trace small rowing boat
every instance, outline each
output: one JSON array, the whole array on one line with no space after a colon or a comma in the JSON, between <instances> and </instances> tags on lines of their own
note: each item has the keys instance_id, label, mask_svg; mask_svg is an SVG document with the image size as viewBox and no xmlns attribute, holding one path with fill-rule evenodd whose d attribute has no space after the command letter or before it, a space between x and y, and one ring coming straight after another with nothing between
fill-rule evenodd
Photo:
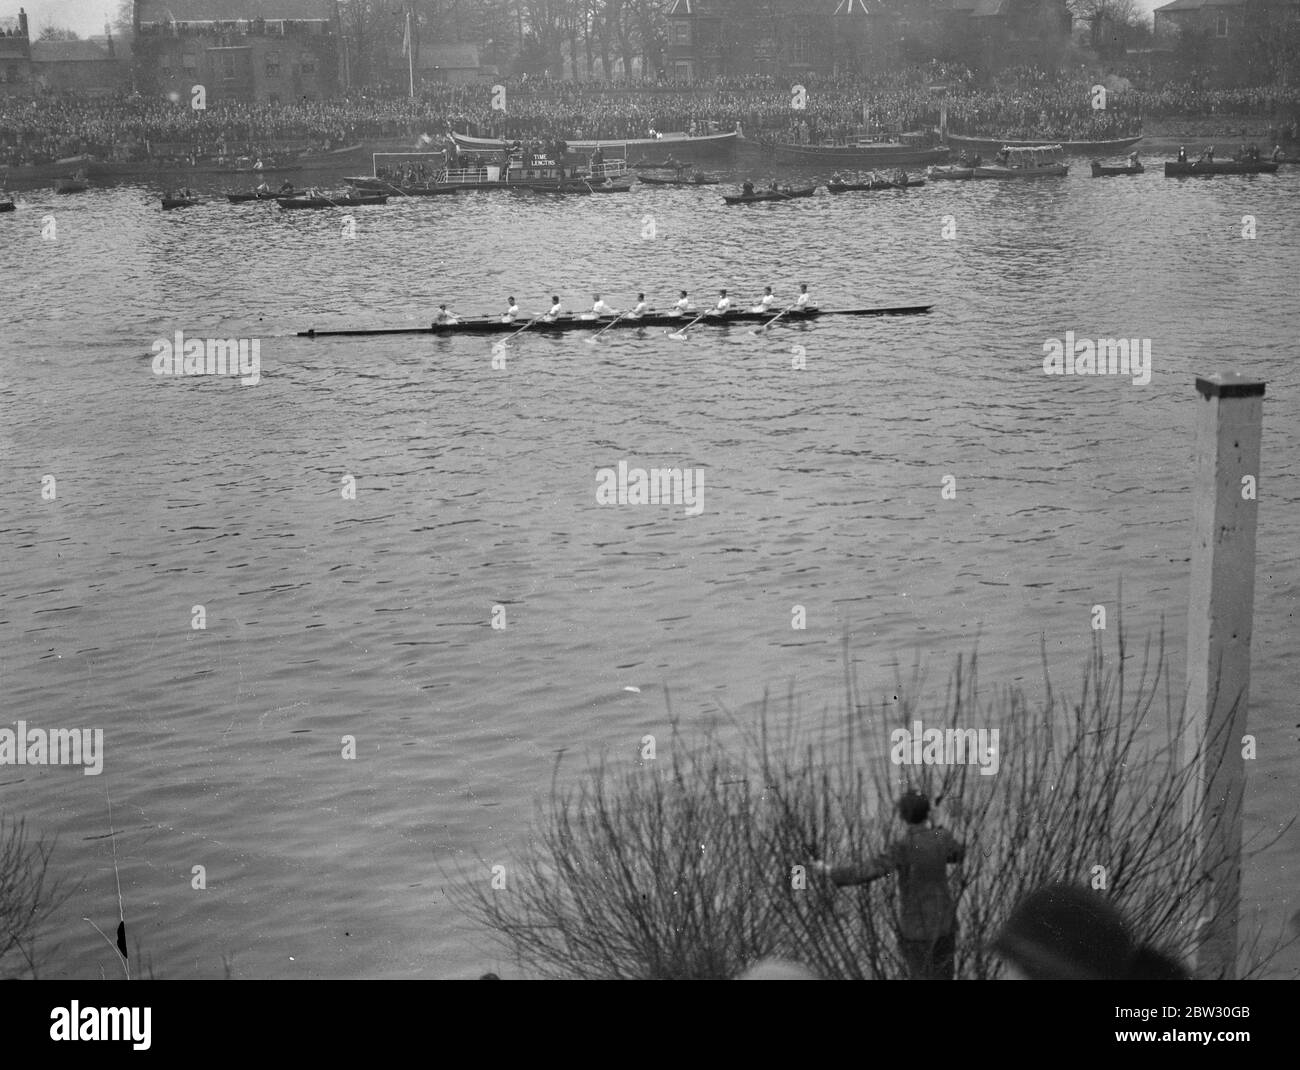
<instances>
[{"instance_id":1,"label":"small rowing boat","mask_svg":"<svg viewBox=\"0 0 1300 1070\"><path fill-rule=\"evenodd\" d=\"M646 184L653 185L676 187L685 187L715 185L720 184L721 180L703 175L699 175L686 179L674 179L643 175L639 175L639 181Z\"/></svg>"},{"instance_id":2,"label":"small rowing boat","mask_svg":"<svg viewBox=\"0 0 1300 1070\"><path fill-rule=\"evenodd\" d=\"M89 183L84 180L72 178L57 178L54 182L54 192L57 194L68 194L86 191L89 187Z\"/></svg>"},{"instance_id":3,"label":"small rowing boat","mask_svg":"<svg viewBox=\"0 0 1300 1070\"><path fill-rule=\"evenodd\" d=\"M774 319L770 312L735 311L721 314L649 314L638 318L583 315L566 315L551 321L542 320L520 322L493 317L460 320L453 324L433 324L428 327L409 327L372 329L310 330L297 332L299 337L358 336L414 334L493 334L518 332L523 326L533 323L532 330L539 332L561 332L609 329L638 329L661 327L677 330L694 321L698 325L725 326L735 323L765 323ZM933 305L911 305L878 308L824 309L784 312L783 321L789 323L832 317L877 317L927 314Z\"/></svg>"},{"instance_id":4,"label":"small rowing boat","mask_svg":"<svg viewBox=\"0 0 1300 1070\"><path fill-rule=\"evenodd\" d=\"M1193 161L1166 161L1164 165L1165 177L1202 176L1206 175L1275 173L1279 164L1268 160L1250 161L1222 160L1209 160L1204 159Z\"/></svg>"},{"instance_id":5,"label":"small rowing boat","mask_svg":"<svg viewBox=\"0 0 1300 1070\"><path fill-rule=\"evenodd\" d=\"M0 213L12 212L15 211L16 206L14 201L10 198L2 201L0 201Z\"/></svg>"},{"instance_id":6,"label":"small rowing boat","mask_svg":"<svg viewBox=\"0 0 1300 1070\"><path fill-rule=\"evenodd\" d=\"M173 197L165 196L161 198L162 210L168 210L193 206L200 203L197 197L187 196Z\"/></svg>"},{"instance_id":7,"label":"small rowing boat","mask_svg":"<svg viewBox=\"0 0 1300 1070\"><path fill-rule=\"evenodd\" d=\"M1121 165L1104 165L1095 160L1091 162L1091 174L1093 178L1143 174L1146 170L1141 163Z\"/></svg>"},{"instance_id":8,"label":"small rowing boat","mask_svg":"<svg viewBox=\"0 0 1300 1070\"><path fill-rule=\"evenodd\" d=\"M389 195L363 195L345 194L332 197L320 196L298 196L285 198L277 197L277 202L282 209L322 209L332 207L350 207L380 205L386 204Z\"/></svg>"},{"instance_id":9,"label":"small rowing boat","mask_svg":"<svg viewBox=\"0 0 1300 1070\"><path fill-rule=\"evenodd\" d=\"M572 195L605 194L625 193L631 190L631 181L610 182L606 183L581 181L577 182L566 181L562 184L531 184L526 187L534 192L541 193Z\"/></svg>"},{"instance_id":10,"label":"small rowing boat","mask_svg":"<svg viewBox=\"0 0 1300 1070\"><path fill-rule=\"evenodd\" d=\"M674 170L679 172L689 170L693 165L688 161L678 161L670 156L665 160L653 161L642 158L635 161L629 161L629 166L634 168L656 170Z\"/></svg>"},{"instance_id":11,"label":"small rowing boat","mask_svg":"<svg viewBox=\"0 0 1300 1070\"><path fill-rule=\"evenodd\" d=\"M817 186L810 186L792 189L788 187L782 190L764 190L734 195L723 195L724 202L729 205L756 203L774 201L786 201L798 198L812 197Z\"/></svg>"},{"instance_id":12,"label":"small rowing boat","mask_svg":"<svg viewBox=\"0 0 1300 1070\"><path fill-rule=\"evenodd\" d=\"M931 181L944 180L968 180L974 177L974 166L946 165L937 165L927 168L927 176Z\"/></svg>"},{"instance_id":13,"label":"small rowing boat","mask_svg":"<svg viewBox=\"0 0 1300 1070\"><path fill-rule=\"evenodd\" d=\"M901 190L925 185L925 179L908 177L905 181L874 180L864 183L855 183L833 182L827 184L828 193L836 194L850 192L891 190Z\"/></svg>"},{"instance_id":14,"label":"small rowing boat","mask_svg":"<svg viewBox=\"0 0 1300 1070\"><path fill-rule=\"evenodd\" d=\"M250 192L230 193L226 194L229 203L244 203L252 201L274 201L282 197L287 198L293 195L287 192L283 193L275 191L248 191Z\"/></svg>"},{"instance_id":15,"label":"small rowing boat","mask_svg":"<svg viewBox=\"0 0 1300 1070\"><path fill-rule=\"evenodd\" d=\"M363 183L349 183L357 195L362 196L376 195L381 193L407 197L425 197L454 194L462 186L433 183L428 183L417 185L399 185L378 181Z\"/></svg>"}]
</instances>

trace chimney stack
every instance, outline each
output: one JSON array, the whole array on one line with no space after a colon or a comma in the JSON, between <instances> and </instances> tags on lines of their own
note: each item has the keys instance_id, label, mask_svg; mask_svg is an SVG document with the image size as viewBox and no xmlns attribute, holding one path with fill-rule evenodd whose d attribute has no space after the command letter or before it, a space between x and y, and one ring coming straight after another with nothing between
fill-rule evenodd
<instances>
[{"instance_id":1,"label":"chimney stack","mask_svg":"<svg viewBox=\"0 0 1300 1070\"><path fill-rule=\"evenodd\" d=\"M19 25L20 37L29 38L29 34L28 19L24 9L20 7L19 16Z\"/></svg>"}]
</instances>

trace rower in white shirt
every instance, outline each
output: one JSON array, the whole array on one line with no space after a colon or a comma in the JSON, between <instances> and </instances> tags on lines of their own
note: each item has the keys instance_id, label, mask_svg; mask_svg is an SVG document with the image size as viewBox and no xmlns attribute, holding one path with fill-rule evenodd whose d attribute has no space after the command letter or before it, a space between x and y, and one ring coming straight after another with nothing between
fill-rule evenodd
<instances>
[{"instance_id":1,"label":"rower in white shirt","mask_svg":"<svg viewBox=\"0 0 1300 1070\"><path fill-rule=\"evenodd\" d=\"M604 302L600 294L594 294L594 303L592 307L592 311L596 316L617 315L617 311Z\"/></svg>"},{"instance_id":2,"label":"rower in white shirt","mask_svg":"<svg viewBox=\"0 0 1300 1070\"><path fill-rule=\"evenodd\" d=\"M728 297L726 289L721 289L719 299L711 313L717 315L725 314L731 310L732 306L732 300Z\"/></svg>"},{"instance_id":3,"label":"rower in white shirt","mask_svg":"<svg viewBox=\"0 0 1300 1070\"><path fill-rule=\"evenodd\" d=\"M512 296L508 298L508 308L502 317L502 323L513 322L517 319L519 313L519 307L514 297Z\"/></svg>"},{"instance_id":4,"label":"rower in white shirt","mask_svg":"<svg viewBox=\"0 0 1300 1070\"><path fill-rule=\"evenodd\" d=\"M638 293L636 305L627 313L626 318L631 319L639 319L648 312L648 307L644 293Z\"/></svg>"},{"instance_id":5,"label":"rower in white shirt","mask_svg":"<svg viewBox=\"0 0 1300 1070\"><path fill-rule=\"evenodd\" d=\"M558 296L552 296L552 307L540 317L548 322L554 322L557 318L563 314L561 303Z\"/></svg>"},{"instance_id":6,"label":"rower in white shirt","mask_svg":"<svg viewBox=\"0 0 1300 1070\"><path fill-rule=\"evenodd\" d=\"M681 290L679 298L674 306L674 310L677 315L682 316L687 315L690 310L690 303L687 290Z\"/></svg>"},{"instance_id":7,"label":"rower in white shirt","mask_svg":"<svg viewBox=\"0 0 1300 1070\"><path fill-rule=\"evenodd\" d=\"M774 303L775 299L770 285L765 287L764 294L757 305L752 308L751 311L757 313L769 312Z\"/></svg>"},{"instance_id":8,"label":"rower in white shirt","mask_svg":"<svg viewBox=\"0 0 1300 1070\"><path fill-rule=\"evenodd\" d=\"M436 314L433 321L435 325L456 325L459 321L455 314L449 311L446 305L442 304Z\"/></svg>"},{"instance_id":9,"label":"rower in white shirt","mask_svg":"<svg viewBox=\"0 0 1300 1070\"><path fill-rule=\"evenodd\" d=\"M817 308L817 306L811 302L811 296L808 292L808 288L806 283L802 283L800 287L800 293L796 299L794 306L795 310L802 312Z\"/></svg>"}]
</instances>

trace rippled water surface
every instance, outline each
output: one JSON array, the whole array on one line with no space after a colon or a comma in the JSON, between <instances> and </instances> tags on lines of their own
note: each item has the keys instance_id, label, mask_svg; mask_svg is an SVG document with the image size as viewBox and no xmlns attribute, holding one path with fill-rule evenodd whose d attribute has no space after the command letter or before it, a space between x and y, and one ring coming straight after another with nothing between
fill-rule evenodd
<instances>
[{"instance_id":1,"label":"rippled water surface","mask_svg":"<svg viewBox=\"0 0 1300 1070\"><path fill-rule=\"evenodd\" d=\"M111 932L117 910L106 802L111 797L123 898L132 934L161 976L221 976L223 954L239 977L466 976L509 967L491 941L447 903L447 881L517 857L557 756L628 755L645 732L667 733L666 686L683 727L701 727L794 683L807 710L838 707L844 633L873 695L919 655L936 683L978 641L986 683L1037 682L1040 638L1061 683L1077 680L1093 603L1113 604L1122 581L1125 624L1138 641L1164 626L1178 688L1187 612L1194 376L1230 366L1267 380L1250 718L1261 756L1251 764L1246 829L1260 846L1295 809L1300 487L1294 311L1300 169L1258 178L1091 180L1079 163L1065 181L938 184L902 193L826 196L782 205L723 208L717 190L639 189L627 196L564 198L475 194L354 209L355 239L343 238L338 215L219 203L163 214L152 188L122 186L67 198L33 191L0 223L7 263L0 315L2 723L104 727L108 759L100 778L63 768L0 767L0 807L60 836L59 863L73 884L49 973L90 978L117 967L84 915ZM769 332L697 330L683 343L655 331L610 331L592 346L577 336L522 335L494 370L489 339L417 336L301 340L297 329L426 323L440 301L468 315L500 308L511 294L531 313L554 293L579 306L597 289L622 308L642 289L663 307L685 286L701 301L722 285L749 299L769 283L784 300L805 280L822 306L933 303L929 317L831 320ZM176 332L261 338L262 382L153 376L151 344ZM1044 376L1043 342L1065 334L1151 338L1152 382ZM617 463L701 468L705 509L598 507L594 473ZM1246 860L1246 917L1277 929L1295 910L1296 835ZM357 761L340 760L342 736L356 736ZM208 890L190 889L193 866L206 866ZM794 604L806 606L808 629L790 629ZM57 501L40 498L45 474L57 477ZM1241 238L1243 215L1257 219L1258 239ZM495 605L506 607L507 629L489 627ZM344 475L356 477L356 501L339 493ZM956 478L956 500L939 497L945 475Z\"/></svg>"}]
</instances>

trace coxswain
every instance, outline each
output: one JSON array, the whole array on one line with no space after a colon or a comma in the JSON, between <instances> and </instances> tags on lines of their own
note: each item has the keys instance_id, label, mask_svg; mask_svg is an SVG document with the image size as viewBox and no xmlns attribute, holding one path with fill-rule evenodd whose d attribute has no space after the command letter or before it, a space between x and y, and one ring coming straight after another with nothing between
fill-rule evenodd
<instances>
[{"instance_id":1,"label":"coxswain","mask_svg":"<svg viewBox=\"0 0 1300 1070\"><path fill-rule=\"evenodd\" d=\"M1182 163L1187 163L1187 155L1185 146L1180 146L1179 153L1178 152L1177 162Z\"/></svg>"},{"instance_id":2,"label":"coxswain","mask_svg":"<svg viewBox=\"0 0 1300 1070\"><path fill-rule=\"evenodd\" d=\"M594 294L594 303L592 307L592 312L597 316L610 316L617 315L617 311L604 302L600 294Z\"/></svg>"},{"instance_id":3,"label":"coxswain","mask_svg":"<svg viewBox=\"0 0 1300 1070\"><path fill-rule=\"evenodd\" d=\"M519 308L514 297L510 296L508 299L508 307L502 318L503 323L515 321L519 314Z\"/></svg>"},{"instance_id":4,"label":"coxswain","mask_svg":"<svg viewBox=\"0 0 1300 1070\"><path fill-rule=\"evenodd\" d=\"M830 184L836 185L843 184L843 180L839 171L833 173L830 179Z\"/></svg>"},{"instance_id":5,"label":"coxswain","mask_svg":"<svg viewBox=\"0 0 1300 1070\"><path fill-rule=\"evenodd\" d=\"M558 296L552 296L552 307L540 317L547 322L553 322L564 313Z\"/></svg>"},{"instance_id":6,"label":"coxswain","mask_svg":"<svg viewBox=\"0 0 1300 1070\"><path fill-rule=\"evenodd\" d=\"M799 312L805 312L817 307L811 303L811 296L806 283L800 283L800 292L796 299L794 306L795 310Z\"/></svg>"},{"instance_id":7,"label":"coxswain","mask_svg":"<svg viewBox=\"0 0 1300 1070\"><path fill-rule=\"evenodd\" d=\"M626 318L631 319L641 319L648 311L648 307L644 293L638 293L636 305L626 314Z\"/></svg>"},{"instance_id":8,"label":"coxswain","mask_svg":"<svg viewBox=\"0 0 1300 1070\"><path fill-rule=\"evenodd\" d=\"M757 313L769 312L775 299L770 285L765 287L764 293L757 305L750 310Z\"/></svg>"},{"instance_id":9,"label":"coxswain","mask_svg":"<svg viewBox=\"0 0 1300 1070\"><path fill-rule=\"evenodd\" d=\"M433 321L435 325L454 325L459 322L454 313L450 312L445 304L441 304L437 313L436 313Z\"/></svg>"},{"instance_id":10,"label":"coxswain","mask_svg":"<svg viewBox=\"0 0 1300 1070\"><path fill-rule=\"evenodd\" d=\"M720 315L728 313L732 307L732 302L728 295L726 289L719 290L719 299L711 313L715 315Z\"/></svg>"},{"instance_id":11,"label":"coxswain","mask_svg":"<svg viewBox=\"0 0 1300 1070\"><path fill-rule=\"evenodd\" d=\"M755 191L752 181L746 180L742 185L742 196L753 196Z\"/></svg>"},{"instance_id":12,"label":"coxswain","mask_svg":"<svg viewBox=\"0 0 1300 1070\"><path fill-rule=\"evenodd\" d=\"M675 315L684 316L688 314L690 310L690 304L687 290L679 290L679 298L674 306Z\"/></svg>"},{"instance_id":13,"label":"coxswain","mask_svg":"<svg viewBox=\"0 0 1300 1070\"><path fill-rule=\"evenodd\" d=\"M1128 157L1129 167L1136 167L1138 163L1138 154L1136 150L1130 152Z\"/></svg>"}]
</instances>

